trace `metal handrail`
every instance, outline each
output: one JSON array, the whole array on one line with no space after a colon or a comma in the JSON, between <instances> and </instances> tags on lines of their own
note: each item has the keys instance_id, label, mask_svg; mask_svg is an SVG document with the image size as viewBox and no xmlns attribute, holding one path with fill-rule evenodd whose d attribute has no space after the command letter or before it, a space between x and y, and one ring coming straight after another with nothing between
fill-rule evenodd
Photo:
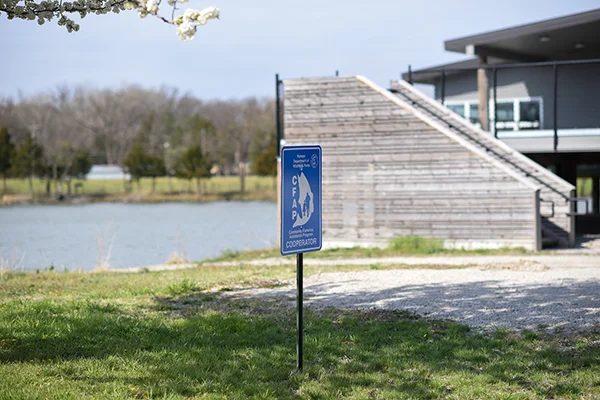
<instances>
[{"instance_id":1,"label":"metal handrail","mask_svg":"<svg viewBox=\"0 0 600 400\"><path fill-rule=\"evenodd\" d=\"M544 202L547 203L551 203L551 214L550 216L542 215L540 216L547 218L554 218L555 216L555 202L552 200L545 200L540 198L540 203Z\"/></svg>"}]
</instances>

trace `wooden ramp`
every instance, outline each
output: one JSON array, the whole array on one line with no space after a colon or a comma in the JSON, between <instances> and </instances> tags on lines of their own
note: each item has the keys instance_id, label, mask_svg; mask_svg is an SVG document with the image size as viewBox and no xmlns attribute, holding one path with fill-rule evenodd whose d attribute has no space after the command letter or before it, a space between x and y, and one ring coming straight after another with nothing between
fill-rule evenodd
<instances>
[{"instance_id":1,"label":"wooden ramp","mask_svg":"<svg viewBox=\"0 0 600 400\"><path fill-rule=\"evenodd\" d=\"M573 244L575 231L571 198L575 198L575 187L553 173L479 128L421 92L405 81L392 81L391 91L417 111L423 112L424 116L443 125L456 134L478 147L485 150L489 155L497 159L540 186L540 210L542 217L542 236L552 240L557 240L561 246L566 247Z\"/></svg>"},{"instance_id":2,"label":"wooden ramp","mask_svg":"<svg viewBox=\"0 0 600 400\"><path fill-rule=\"evenodd\" d=\"M392 93L361 76L334 78L315 78L284 81L284 133L287 144L319 144L323 147L324 201L323 209L324 241L333 245L374 245L383 243L395 236L414 235L443 238L449 247L486 247L517 246L538 249L542 247L542 234L566 246L570 244L574 230L573 217L569 215L573 186L453 113L404 82L393 82Z\"/></svg>"}]
</instances>

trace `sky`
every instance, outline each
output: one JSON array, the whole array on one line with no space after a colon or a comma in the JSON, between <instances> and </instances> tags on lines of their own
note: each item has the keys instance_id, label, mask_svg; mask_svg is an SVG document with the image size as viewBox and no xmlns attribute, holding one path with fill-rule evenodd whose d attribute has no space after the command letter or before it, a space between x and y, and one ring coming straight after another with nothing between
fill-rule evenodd
<instances>
[{"instance_id":1,"label":"sky","mask_svg":"<svg viewBox=\"0 0 600 400\"><path fill-rule=\"evenodd\" d=\"M231 99L252 96L274 96L274 74L279 73L282 78L292 78L333 75L337 69L341 75L363 75L385 87L411 64L416 69L468 58L463 54L446 52L442 44L446 40L598 8L598 0L549 1L545 0L508 0L491 2L478 0L429 1L407 0L301 0L192 0L183 7L200 8L215 6L221 9L221 19L200 28L194 40L183 43L176 34L175 28L151 17L140 19L135 12L85 17L79 32L69 33L54 21L40 26L34 21L9 20L0 12L0 97L18 98L44 91L51 91L60 85L85 85L97 88L117 88L131 83L151 88L167 87L205 99Z\"/></svg>"}]
</instances>

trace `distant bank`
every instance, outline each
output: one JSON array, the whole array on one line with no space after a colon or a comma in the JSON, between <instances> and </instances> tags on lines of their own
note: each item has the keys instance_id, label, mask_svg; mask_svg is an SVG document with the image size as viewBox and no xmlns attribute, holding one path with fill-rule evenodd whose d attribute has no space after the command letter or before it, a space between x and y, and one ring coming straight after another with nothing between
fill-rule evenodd
<instances>
[{"instance_id":1,"label":"distant bank","mask_svg":"<svg viewBox=\"0 0 600 400\"><path fill-rule=\"evenodd\" d=\"M107 202L155 203L166 202L205 202L234 200L239 201L275 201L277 194L276 177L246 176L243 183L238 176L220 176L203 179L199 182L167 177L156 178L154 185L151 178L143 178L138 182L116 179L74 180L68 183L63 183L61 187L45 180L35 179L33 183L33 195L30 191L28 181L24 179L8 179L6 186L7 190L0 198L0 204L4 205L33 203L72 204Z\"/></svg>"}]
</instances>

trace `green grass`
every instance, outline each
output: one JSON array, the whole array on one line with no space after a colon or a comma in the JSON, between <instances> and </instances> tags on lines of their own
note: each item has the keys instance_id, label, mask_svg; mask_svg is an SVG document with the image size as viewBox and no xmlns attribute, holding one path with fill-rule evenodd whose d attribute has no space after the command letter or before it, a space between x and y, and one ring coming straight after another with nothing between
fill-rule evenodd
<instances>
[{"instance_id":1,"label":"green grass","mask_svg":"<svg viewBox=\"0 0 600 400\"><path fill-rule=\"evenodd\" d=\"M520 247L515 248L483 249L468 250L462 249L444 249L442 239L427 238L418 236L399 236L390 241L386 247L379 248L375 247L357 247L327 249L316 252L306 253L305 258L333 259L360 258L373 258L403 256L455 255L514 255L535 254ZM277 257L281 256L278 248L257 250L239 251L226 250L218 257L205 261L208 262L237 261L245 261Z\"/></svg>"},{"instance_id":2,"label":"green grass","mask_svg":"<svg viewBox=\"0 0 600 400\"><path fill-rule=\"evenodd\" d=\"M3 274L0 283L0 399L249 399L438 399L597 399L600 392L600 333L549 336L536 332L517 333L505 330L484 334L471 331L465 326L449 322L427 321L407 312L357 311L307 311L305 317L305 369L303 373L295 373L295 313L280 302L261 299L233 299L224 291L237 285L272 286L280 279L294 277L293 267L227 267L213 268L202 266L197 269L134 274L108 273L89 274L78 273ZM350 267L331 267L331 270L346 270ZM319 272L314 268L307 268L307 274Z\"/></svg>"},{"instance_id":3,"label":"green grass","mask_svg":"<svg viewBox=\"0 0 600 400\"><path fill-rule=\"evenodd\" d=\"M577 178L577 196L580 197L588 197L592 195L592 178Z\"/></svg>"},{"instance_id":4,"label":"green grass","mask_svg":"<svg viewBox=\"0 0 600 400\"><path fill-rule=\"evenodd\" d=\"M189 182L183 179L162 177L156 179L156 188L155 193L151 193L152 181L149 177L141 179L139 189L137 183L133 184L132 193L126 193L123 180L103 180L73 181L71 192L75 194L75 182L82 183L82 188L77 193L83 195L100 199L117 200L124 197L133 199L141 197L150 201L157 201L178 200L187 201L197 199L195 181ZM234 176L214 177L202 181L202 197L206 200L216 200L224 198L237 200L243 198L276 200L276 178L270 177L247 176L245 186L247 193L241 197L239 193L241 187L239 178ZM7 191L9 195L29 196L29 188L27 179L7 179ZM46 194L45 180L34 179L34 192L36 197L43 198ZM62 191L66 191L65 185Z\"/></svg>"},{"instance_id":5,"label":"green grass","mask_svg":"<svg viewBox=\"0 0 600 400\"><path fill-rule=\"evenodd\" d=\"M429 238L412 235L407 236L400 236L395 238L390 241L389 248L394 251L401 253L412 254L430 254L439 253L444 251L444 239Z\"/></svg>"}]
</instances>

